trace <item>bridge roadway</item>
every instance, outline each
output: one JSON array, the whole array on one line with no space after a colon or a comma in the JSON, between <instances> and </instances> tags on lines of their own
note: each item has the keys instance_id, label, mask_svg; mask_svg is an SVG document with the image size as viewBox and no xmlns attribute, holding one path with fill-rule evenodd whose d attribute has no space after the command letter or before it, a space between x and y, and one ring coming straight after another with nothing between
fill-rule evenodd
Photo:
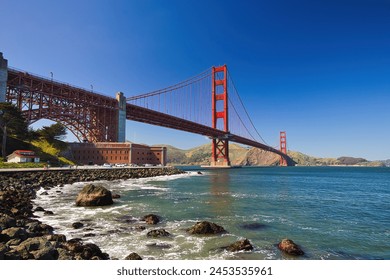
<instances>
[{"instance_id":1,"label":"bridge roadway","mask_svg":"<svg viewBox=\"0 0 390 280\"><path fill-rule=\"evenodd\" d=\"M254 147L277 154L283 157L288 161L292 160L287 155L276 149L267 145L236 135L227 133L224 131L216 129L197 123L159 112L142 107L130 104L127 104L126 113L126 118L129 120L137 121L154 125L170 128L203 135L211 138L226 139L230 141Z\"/></svg>"}]
</instances>

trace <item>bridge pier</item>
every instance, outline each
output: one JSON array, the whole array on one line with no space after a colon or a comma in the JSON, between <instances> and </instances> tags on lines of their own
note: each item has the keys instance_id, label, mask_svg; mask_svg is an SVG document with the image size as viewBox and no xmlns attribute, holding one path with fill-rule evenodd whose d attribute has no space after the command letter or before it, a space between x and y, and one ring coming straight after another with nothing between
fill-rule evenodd
<instances>
[{"instance_id":1,"label":"bridge pier","mask_svg":"<svg viewBox=\"0 0 390 280\"><path fill-rule=\"evenodd\" d=\"M7 60L3 58L3 53L0 52L0 102L5 102L6 100L7 83L8 77L8 64Z\"/></svg>"},{"instance_id":2,"label":"bridge pier","mask_svg":"<svg viewBox=\"0 0 390 280\"><path fill-rule=\"evenodd\" d=\"M125 142L126 132L126 98L125 98L123 93L122 92L119 92L116 94L116 98L118 102L118 123L117 125L118 129L118 133L117 142Z\"/></svg>"}]
</instances>

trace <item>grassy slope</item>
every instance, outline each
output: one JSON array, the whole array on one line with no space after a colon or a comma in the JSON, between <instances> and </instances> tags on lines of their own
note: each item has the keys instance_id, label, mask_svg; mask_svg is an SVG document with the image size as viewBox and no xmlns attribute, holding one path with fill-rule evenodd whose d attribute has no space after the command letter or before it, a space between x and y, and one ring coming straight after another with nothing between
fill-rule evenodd
<instances>
[{"instance_id":1,"label":"grassy slope","mask_svg":"<svg viewBox=\"0 0 390 280\"><path fill-rule=\"evenodd\" d=\"M64 142L56 140L52 143L47 142L47 141L42 139L33 141L31 143L13 138L9 136L7 143L7 155L11 154L13 151L22 149L25 150L33 150L40 158L41 163L22 163L24 164L12 163L0 162L0 168L22 168L39 167L43 167L48 161L52 165L56 166L63 165L73 164L73 162L61 156L61 153L67 149L67 144Z\"/></svg>"}]
</instances>

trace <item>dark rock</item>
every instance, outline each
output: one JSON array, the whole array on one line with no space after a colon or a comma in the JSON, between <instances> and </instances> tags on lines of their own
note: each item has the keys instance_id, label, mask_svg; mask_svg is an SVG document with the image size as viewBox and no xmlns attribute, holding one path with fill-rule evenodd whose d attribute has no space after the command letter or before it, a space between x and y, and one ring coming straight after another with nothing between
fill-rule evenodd
<instances>
[{"instance_id":1,"label":"dark rock","mask_svg":"<svg viewBox=\"0 0 390 280\"><path fill-rule=\"evenodd\" d=\"M299 246L289 239L284 239L278 244L278 248L282 251L288 254L296 256L304 255L304 253Z\"/></svg>"},{"instance_id":2,"label":"dark rock","mask_svg":"<svg viewBox=\"0 0 390 280\"><path fill-rule=\"evenodd\" d=\"M144 226L139 225L132 228L137 231L142 231L146 229L146 227Z\"/></svg>"},{"instance_id":3,"label":"dark rock","mask_svg":"<svg viewBox=\"0 0 390 280\"><path fill-rule=\"evenodd\" d=\"M42 195L48 195L48 193L49 192L45 191L40 194Z\"/></svg>"},{"instance_id":4,"label":"dark rock","mask_svg":"<svg viewBox=\"0 0 390 280\"><path fill-rule=\"evenodd\" d=\"M14 250L7 251L9 252L4 253L4 259L7 260L21 260L34 259L33 255L26 251L22 252L21 253Z\"/></svg>"},{"instance_id":5,"label":"dark rock","mask_svg":"<svg viewBox=\"0 0 390 280\"><path fill-rule=\"evenodd\" d=\"M188 229L186 230L191 234L206 234L204 235L211 234L219 234L226 233L226 231L223 227L211 222L206 221L202 221L195 224L195 225Z\"/></svg>"},{"instance_id":6,"label":"dark rock","mask_svg":"<svg viewBox=\"0 0 390 280\"><path fill-rule=\"evenodd\" d=\"M93 233L86 233L88 234L84 234L83 237L93 237L97 235Z\"/></svg>"},{"instance_id":7,"label":"dark rock","mask_svg":"<svg viewBox=\"0 0 390 280\"><path fill-rule=\"evenodd\" d=\"M5 244L0 242L0 260L4 260L4 254L9 251L9 247Z\"/></svg>"},{"instance_id":8,"label":"dark rock","mask_svg":"<svg viewBox=\"0 0 390 280\"><path fill-rule=\"evenodd\" d=\"M267 225L259 223L247 223L249 224L244 224L240 226L241 228L249 230L261 230L267 227Z\"/></svg>"},{"instance_id":9,"label":"dark rock","mask_svg":"<svg viewBox=\"0 0 390 280\"><path fill-rule=\"evenodd\" d=\"M160 221L160 217L156 215L152 214L147 214L149 215L145 215L141 220L146 222L148 224L154 224L152 225L159 223Z\"/></svg>"},{"instance_id":10,"label":"dark rock","mask_svg":"<svg viewBox=\"0 0 390 280\"><path fill-rule=\"evenodd\" d=\"M17 251L21 251L26 250L30 252L33 251L35 251L46 248L52 248L52 246L50 242L44 237L34 237L26 240L19 244L15 249Z\"/></svg>"},{"instance_id":11,"label":"dark rock","mask_svg":"<svg viewBox=\"0 0 390 280\"><path fill-rule=\"evenodd\" d=\"M118 194L112 194L112 198L115 199L119 199L121 196Z\"/></svg>"},{"instance_id":12,"label":"dark rock","mask_svg":"<svg viewBox=\"0 0 390 280\"><path fill-rule=\"evenodd\" d=\"M72 227L75 229L78 229L83 227L85 225L83 223L79 222L74 222L76 223L72 223Z\"/></svg>"},{"instance_id":13,"label":"dark rock","mask_svg":"<svg viewBox=\"0 0 390 280\"><path fill-rule=\"evenodd\" d=\"M10 239L6 244L6 245L12 247L17 246L23 241L19 238L12 238L14 239Z\"/></svg>"},{"instance_id":14,"label":"dark rock","mask_svg":"<svg viewBox=\"0 0 390 280\"><path fill-rule=\"evenodd\" d=\"M2 234L5 234L9 236L11 238L9 239L14 239L18 238L22 240L23 240L27 239L28 235L27 231L23 228L19 227L11 227L13 228L9 228L2 231Z\"/></svg>"},{"instance_id":15,"label":"dark rock","mask_svg":"<svg viewBox=\"0 0 390 280\"><path fill-rule=\"evenodd\" d=\"M47 211L44 211L44 215L53 215L55 214L51 211L49 210L45 210Z\"/></svg>"},{"instance_id":16,"label":"dark rock","mask_svg":"<svg viewBox=\"0 0 390 280\"><path fill-rule=\"evenodd\" d=\"M59 256L58 250L52 247L45 247L45 248L32 252L31 252L34 257L34 259L39 260L57 260Z\"/></svg>"},{"instance_id":17,"label":"dark rock","mask_svg":"<svg viewBox=\"0 0 390 280\"><path fill-rule=\"evenodd\" d=\"M0 214L0 225L4 230L4 228L15 227L16 225L16 219L15 219L10 216L6 214Z\"/></svg>"},{"instance_id":18,"label":"dark rock","mask_svg":"<svg viewBox=\"0 0 390 280\"><path fill-rule=\"evenodd\" d=\"M6 234L0 234L0 243L4 243L8 242L11 238Z\"/></svg>"},{"instance_id":19,"label":"dark rock","mask_svg":"<svg viewBox=\"0 0 390 280\"><path fill-rule=\"evenodd\" d=\"M73 253L81 253L83 250L83 246L81 241L79 240L81 239L72 239L68 241L63 243L62 246L62 248Z\"/></svg>"},{"instance_id":20,"label":"dark rock","mask_svg":"<svg viewBox=\"0 0 390 280\"><path fill-rule=\"evenodd\" d=\"M102 186L91 184L87 184L81 191L76 199L76 205L79 206L102 206L114 204L113 203L111 192Z\"/></svg>"},{"instance_id":21,"label":"dark rock","mask_svg":"<svg viewBox=\"0 0 390 280\"><path fill-rule=\"evenodd\" d=\"M202 175L203 173L199 171L197 173L198 175Z\"/></svg>"},{"instance_id":22,"label":"dark rock","mask_svg":"<svg viewBox=\"0 0 390 280\"><path fill-rule=\"evenodd\" d=\"M129 254L125 259L126 260L142 260L142 257L138 255L139 254L132 252L134 253Z\"/></svg>"},{"instance_id":23,"label":"dark rock","mask_svg":"<svg viewBox=\"0 0 390 280\"><path fill-rule=\"evenodd\" d=\"M253 246L251 244L248 239L243 239L245 240L240 240L228 246L227 249L228 250L232 252L239 251L249 251L253 250Z\"/></svg>"},{"instance_id":24,"label":"dark rock","mask_svg":"<svg viewBox=\"0 0 390 280\"><path fill-rule=\"evenodd\" d=\"M147 243L146 245L147 247L151 247L159 249L168 249L172 247L172 245L167 243Z\"/></svg>"},{"instance_id":25,"label":"dark rock","mask_svg":"<svg viewBox=\"0 0 390 280\"><path fill-rule=\"evenodd\" d=\"M66 236L62 234L50 234L52 235L47 235L46 237L48 241L53 241L59 243L66 242Z\"/></svg>"},{"instance_id":26,"label":"dark rock","mask_svg":"<svg viewBox=\"0 0 390 280\"><path fill-rule=\"evenodd\" d=\"M73 259L73 255L68 251L62 248L57 248L57 251L59 255L58 258L58 260L71 260Z\"/></svg>"},{"instance_id":27,"label":"dark rock","mask_svg":"<svg viewBox=\"0 0 390 280\"><path fill-rule=\"evenodd\" d=\"M83 246L83 250L81 253L82 258L85 259L90 259L96 256L100 257L102 254L102 252L98 246L94 244L86 244Z\"/></svg>"},{"instance_id":28,"label":"dark rock","mask_svg":"<svg viewBox=\"0 0 390 280\"><path fill-rule=\"evenodd\" d=\"M147 236L150 237L155 237L153 238L160 237L166 237L170 236L170 233L168 232L164 229L155 229L157 230L152 230L147 233Z\"/></svg>"},{"instance_id":29,"label":"dark rock","mask_svg":"<svg viewBox=\"0 0 390 280\"><path fill-rule=\"evenodd\" d=\"M37 207L36 207L34 211L38 212L41 211L39 212L44 212L45 211L43 207L39 206Z\"/></svg>"}]
</instances>

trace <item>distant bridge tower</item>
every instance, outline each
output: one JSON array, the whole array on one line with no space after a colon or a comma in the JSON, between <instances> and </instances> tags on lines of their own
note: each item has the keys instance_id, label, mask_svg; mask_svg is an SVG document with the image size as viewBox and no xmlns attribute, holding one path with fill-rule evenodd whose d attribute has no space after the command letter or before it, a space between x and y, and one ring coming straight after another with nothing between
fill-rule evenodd
<instances>
[{"instance_id":1,"label":"distant bridge tower","mask_svg":"<svg viewBox=\"0 0 390 280\"><path fill-rule=\"evenodd\" d=\"M229 132L228 119L228 103L227 80L227 69L226 65L218 67L212 67L212 128L217 129L218 118L223 120L223 129L226 133L226 138L214 138L212 141L212 150L211 167L230 167L228 139Z\"/></svg>"},{"instance_id":2,"label":"distant bridge tower","mask_svg":"<svg viewBox=\"0 0 390 280\"><path fill-rule=\"evenodd\" d=\"M287 155L287 146L286 137L286 133L287 132L283 131L281 132L280 133L280 151L285 154ZM288 166L286 158L285 158L281 156L280 159L280 166Z\"/></svg>"},{"instance_id":3,"label":"distant bridge tower","mask_svg":"<svg viewBox=\"0 0 390 280\"><path fill-rule=\"evenodd\" d=\"M7 85L8 75L8 64L7 60L3 58L3 55L0 51L0 102L5 102L6 100Z\"/></svg>"}]
</instances>

